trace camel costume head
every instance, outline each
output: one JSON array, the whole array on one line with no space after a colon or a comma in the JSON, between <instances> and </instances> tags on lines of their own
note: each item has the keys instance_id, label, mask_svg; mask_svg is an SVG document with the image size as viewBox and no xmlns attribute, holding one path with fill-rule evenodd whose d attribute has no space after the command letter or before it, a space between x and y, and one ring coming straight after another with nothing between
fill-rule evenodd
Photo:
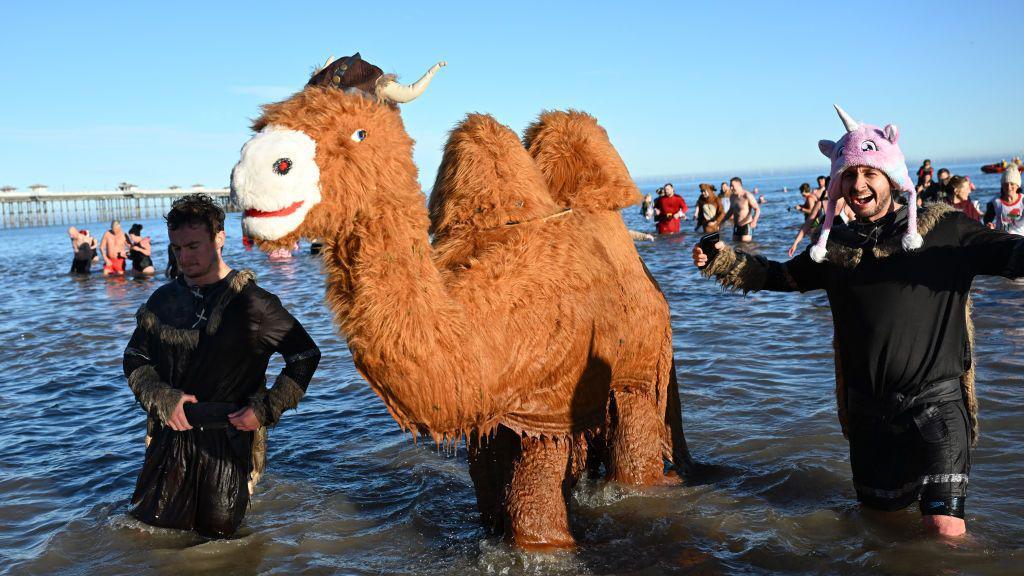
<instances>
[{"instance_id":1,"label":"camel costume head","mask_svg":"<svg viewBox=\"0 0 1024 576\"><path fill-rule=\"evenodd\" d=\"M569 546L568 489L588 464L602 469L609 480L647 485L664 481L666 459L681 467L688 463L672 355L672 336L667 303L640 259L618 210L639 200L637 189L604 130L588 115L578 112L544 112L522 138L487 115L471 114L450 134L431 197L429 214L412 159L413 140L406 134L397 105L421 94L443 61L412 85L403 85L357 55L325 64L302 91L284 101L266 106L232 176L233 197L244 212L243 229L265 247L289 246L300 237L323 239L328 302L351 350L354 363L402 428L444 442L466 441L478 505L487 526L526 547Z\"/></svg>"},{"instance_id":2,"label":"camel costume head","mask_svg":"<svg viewBox=\"0 0 1024 576\"><path fill-rule=\"evenodd\" d=\"M413 143L406 133L397 110L397 104L408 102L421 95L444 62L433 65L415 84L405 85L356 55L336 60L330 58L310 79L305 90L282 102L265 106L263 115L254 122L252 128L257 134L243 146L240 160L232 172L231 184L235 202L244 210L242 225L245 233L259 240L264 247L287 247L300 237L313 238L326 236L336 231L338 222L352 219L360 209L376 201L389 190L380 186L384 177L390 185L396 177L415 181L416 171L409 161ZM340 92L352 97L340 99Z\"/></svg>"}]
</instances>

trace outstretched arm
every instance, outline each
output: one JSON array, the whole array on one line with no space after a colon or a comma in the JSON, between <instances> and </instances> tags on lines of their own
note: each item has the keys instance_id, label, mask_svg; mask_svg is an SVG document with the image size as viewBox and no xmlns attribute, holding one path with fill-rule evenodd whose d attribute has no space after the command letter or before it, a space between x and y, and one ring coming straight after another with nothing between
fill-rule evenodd
<instances>
[{"instance_id":1,"label":"outstretched arm","mask_svg":"<svg viewBox=\"0 0 1024 576\"><path fill-rule=\"evenodd\" d=\"M296 407L304 395L320 360L320 351L305 329L282 305L276 296L271 296L267 311L260 325L259 343L266 349L280 353L286 362L270 390L261 390L252 396L248 406L230 415L228 420L239 430L255 430L260 426L272 426L278 422L283 412Z\"/></svg>"},{"instance_id":2,"label":"outstretched arm","mask_svg":"<svg viewBox=\"0 0 1024 576\"><path fill-rule=\"evenodd\" d=\"M797 235L788 251L788 256L792 258L798 248L800 243L806 234L807 234L808 224L811 220L807 220L800 228Z\"/></svg>"},{"instance_id":3,"label":"outstretched arm","mask_svg":"<svg viewBox=\"0 0 1024 576\"><path fill-rule=\"evenodd\" d=\"M824 287L827 264L819 264L812 261L807 251L784 263L769 260L762 256L757 256L738 251L720 241L716 246L718 253L710 260L698 244L693 251L694 264L699 267L704 277L715 277L724 288L747 292L764 290L784 292L799 291L804 292Z\"/></svg>"},{"instance_id":4,"label":"outstretched arm","mask_svg":"<svg viewBox=\"0 0 1024 576\"><path fill-rule=\"evenodd\" d=\"M954 216L957 220L960 243L965 253L964 261L973 268L975 274L1000 276L1008 278L1016 278L1024 276L1024 237L1006 232L990 229L958 212Z\"/></svg>"}]
</instances>

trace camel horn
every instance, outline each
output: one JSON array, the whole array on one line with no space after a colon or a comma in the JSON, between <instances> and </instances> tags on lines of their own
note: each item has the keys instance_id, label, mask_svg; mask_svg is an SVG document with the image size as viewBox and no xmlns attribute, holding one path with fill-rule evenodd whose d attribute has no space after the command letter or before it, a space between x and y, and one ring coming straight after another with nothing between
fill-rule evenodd
<instances>
[{"instance_id":1,"label":"camel horn","mask_svg":"<svg viewBox=\"0 0 1024 576\"><path fill-rule=\"evenodd\" d=\"M316 67L313 73L313 77L320 72L328 67L331 63L335 61L335 57L332 55L326 60L324 64Z\"/></svg>"},{"instance_id":2,"label":"camel horn","mask_svg":"<svg viewBox=\"0 0 1024 576\"><path fill-rule=\"evenodd\" d=\"M404 103L409 102L421 95L428 85L433 77L441 67L446 66L446 62L442 61L433 66L418 80L414 84L405 85L392 81L386 83L378 89L378 95L386 99L396 103Z\"/></svg>"},{"instance_id":3,"label":"camel horn","mask_svg":"<svg viewBox=\"0 0 1024 576\"><path fill-rule=\"evenodd\" d=\"M860 127L858 122L857 122L844 111L840 106L836 104L834 106L848 132L852 132L856 130Z\"/></svg>"}]
</instances>

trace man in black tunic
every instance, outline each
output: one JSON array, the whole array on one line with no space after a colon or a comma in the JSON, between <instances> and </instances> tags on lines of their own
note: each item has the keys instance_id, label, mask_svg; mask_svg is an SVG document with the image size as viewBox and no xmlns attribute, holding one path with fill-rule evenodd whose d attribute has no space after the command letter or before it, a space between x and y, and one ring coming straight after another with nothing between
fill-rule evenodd
<instances>
[{"instance_id":1,"label":"man in black tunic","mask_svg":"<svg viewBox=\"0 0 1024 576\"><path fill-rule=\"evenodd\" d=\"M149 417L150 436L142 469L132 499L132 515L150 525L195 531L206 537L226 537L234 533L242 521L253 486L264 467L266 427L275 425L284 411L298 405L319 362L320 351L299 322L286 311L276 296L257 286L251 270L233 271L220 256L225 239L223 210L208 196L196 193L177 200L166 217L171 248L181 275L157 289L137 313L137 327L124 353L123 367L130 388ZM266 390L266 368L273 353L281 353L286 363L272 387Z\"/></svg>"},{"instance_id":2,"label":"man in black tunic","mask_svg":"<svg viewBox=\"0 0 1024 576\"><path fill-rule=\"evenodd\" d=\"M864 507L895 511L918 501L926 529L951 537L965 533L964 508L970 463L970 447L977 438L977 405L974 392L973 331L969 316L969 290L976 275L1024 276L1024 246L1022 237L988 229L942 202L916 210L915 191L897 143L898 129L892 125L881 128L857 123L840 110L847 132L838 142L822 141L818 147L833 161L828 210L817 244L785 264L734 250L719 242L708 254L700 247L694 248L694 261L706 276L715 276L724 286L740 290L805 291L825 289L832 309L836 352L836 391L840 423L849 441L855 491ZM858 217L848 225L831 229L836 202L842 196ZM907 206L900 206L895 196L898 190L909 194Z\"/></svg>"}]
</instances>

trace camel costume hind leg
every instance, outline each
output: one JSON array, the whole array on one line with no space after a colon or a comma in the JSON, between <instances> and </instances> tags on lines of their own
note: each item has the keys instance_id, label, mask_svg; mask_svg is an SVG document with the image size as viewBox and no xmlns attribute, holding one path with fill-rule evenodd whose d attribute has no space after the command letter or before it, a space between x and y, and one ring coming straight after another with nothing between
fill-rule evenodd
<instances>
[{"instance_id":1,"label":"camel costume hind leg","mask_svg":"<svg viewBox=\"0 0 1024 576\"><path fill-rule=\"evenodd\" d=\"M631 312L667 315L667 306L648 278L620 219L612 210L564 209L551 198L540 170L513 132L484 117L472 117L452 134L439 175L454 185L434 188L429 222L412 157L412 145L396 105L420 94L440 64L416 83L405 87L356 55L326 64L302 91L282 102L266 106L252 127L258 133L246 144L232 178L235 201L243 208L243 228L266 249L287 246L300 237L324 237L327 302L348 342L356 366L403 429L447 443L465 438L477 458L471 469L484 519L524 547L570 546L573 540L568 528L568 491L584 460L583 438L604 426L613 390L621 413L647 410L646 436L660 449L672 435L665 432L667 402L654 374L672 364L660 340L652 353L634 324L644 319ZM641 470L632 481L655 482L651 457L634 467L624 453L612 469ZM631 423L609 437L637 437ZM428 223L436 238L433 247L428 239Z\"/></svg>"},{"instance_id":2,"label":"camel costume hind leg","mask_svg":"<svg viewBox=\"0 0 1024 576\"><path fill-rule=\"evenodd\" d=\"M621 299L633 307L620 318L639 333L648 332L654 345L642 340L633 354L639 358L640 378L620 377L613 383L608 422L604 437L608 445L600 447L609 480L648 486L662 481L663 458L672 462L679 473L685 472L691 463L683 432L678 387L673 356L671 324L667 303L660 288L643 263L633 244L621 233L625 226L619 211L637 202L639 193L624 163L611 143L605 130L587 113L571 111L546 111L524 131L524 144L544 176L550 194L560 205L579 211L588 211L605 220L608 236L617 238L616 248L622 251L619 261L640 263L646 283L633 266L622 271L631 283L622 287Z\"/></svg>"}]
</instances>

